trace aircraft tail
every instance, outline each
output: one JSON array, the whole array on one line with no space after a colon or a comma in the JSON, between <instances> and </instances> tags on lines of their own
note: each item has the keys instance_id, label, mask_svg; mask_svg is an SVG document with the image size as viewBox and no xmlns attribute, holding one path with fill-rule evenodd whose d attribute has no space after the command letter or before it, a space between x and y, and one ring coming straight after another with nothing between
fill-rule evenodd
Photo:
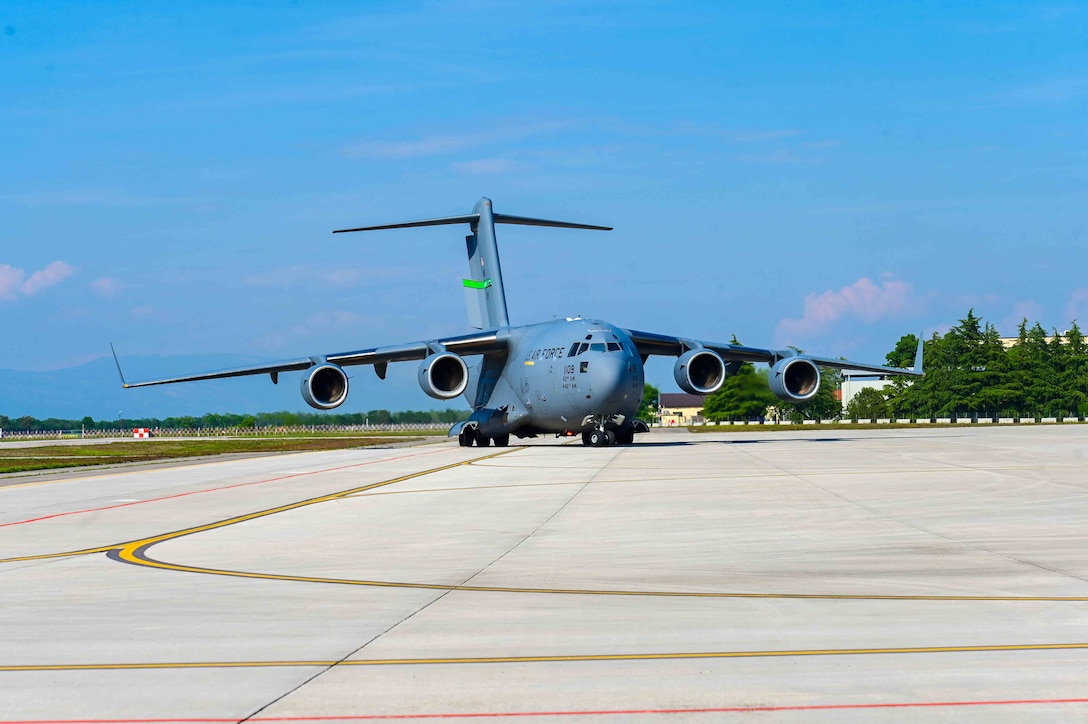
<instances>
[{"instance_id":1,"label":"aircraft tail","mask_svg":"<svg viewBox=\"0 0 1088 724\"><path fill-rule=\"evenodd\" d=\"M469 264L469 277L463 280L470 325L479 329L487 329L509 326L509 319L495 232L495 223L595 230L612 230L608 227L494 213L491 200L485 197L478 201L471 214L383 225L337 230L332 233L341 233L452 224L469 223L472 233L466 237L466 247Z\"/></svg>"}]
</instances>

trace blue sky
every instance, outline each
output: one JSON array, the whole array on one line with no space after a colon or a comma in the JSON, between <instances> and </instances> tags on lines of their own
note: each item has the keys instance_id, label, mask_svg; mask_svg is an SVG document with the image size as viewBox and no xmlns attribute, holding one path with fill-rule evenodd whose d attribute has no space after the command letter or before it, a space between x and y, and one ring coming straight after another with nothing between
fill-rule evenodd
<instances>
[{"instance_id":1,"label":"blue sky","mask_svg":"<svg viewBox=\"0 0 1088 724\"><path fill-rule=\"evenodd\" d=\"M641 329L775 346L794 344L817 353L880 361L903 332L943 330L972 308L1010 335L1021 316L1064 330L1072 317L1088 323L1088 5L1081 3L665 3L590 2L3 3L0 7L0 369L56 369L101 357L111 339L127 354L231 353L277 359L464 332L462 231L453 227L332 237L333 228L466 212L484 194L503 212L615 225L611 233L499 227L509 305L515 322L582 314ZM672 390L669 364L657 362L648 377ZM428 407L422 393L403 407Z\"/></svg>"}]
</instances>

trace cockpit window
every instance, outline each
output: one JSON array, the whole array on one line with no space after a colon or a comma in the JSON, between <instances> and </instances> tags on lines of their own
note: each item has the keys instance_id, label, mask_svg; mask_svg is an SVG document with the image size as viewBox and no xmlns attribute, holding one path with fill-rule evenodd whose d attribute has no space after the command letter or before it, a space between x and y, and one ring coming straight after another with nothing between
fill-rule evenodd
<instances>
[{"instance_id":1,"label":"cockpit window","mask_svg":"<svg viewBox=\"0 0 1088 724\"><path fill-rule=\"evenodd\" d=\"M621 345L617 342L608 342L607 347L608 351L621 351Z\"/></svg>"},{"instance_id":2,"label":"cockpit window","mask_svg":"<svg viewBox=\"0 0 1088 724\"><path fill-rule=\"evenodd\" d=\"M590 346L590 350L598 352L605 352L605 343L592 343Z\"/></svg>"},{"instance_id":3,"label":"cockpit window","mask_svg":"<svg viewBox=\"0 0 1088 724\"><path fill-rule=\"evenodd\" d=\"M567 357L572 357L578 354L579 343L574 342L571 347L567 354Z\"/></svg>"},{"instance_id":4,"label":"cockpit window","mask_svg":"<svg viewBox=\"0 0 1088 724\"><path fill-rule=\"evenodd\" d=\"M581 354L585 352L589 349L589 344L584 342L579 345L579 346L577 354Z\"/></svg>"}]
</instances>

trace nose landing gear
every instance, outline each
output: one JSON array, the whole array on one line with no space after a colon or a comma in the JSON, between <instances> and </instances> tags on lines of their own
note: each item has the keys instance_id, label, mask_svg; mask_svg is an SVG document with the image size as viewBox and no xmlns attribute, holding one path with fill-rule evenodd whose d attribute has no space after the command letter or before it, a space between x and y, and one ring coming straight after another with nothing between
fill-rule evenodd
<instances>
[{"instance_id":1,"label":"nose landing gear","mask_svg":"<svg viewBox=\"0 0 1088 724\"><path fill-rule=\"evenodd\" d=\"M590 431L581 433L584 446L603 447L615 445L629 445L633 443L634 435L634 429L630 424L624 423L613 429L606 429L601 421L596 428Z\"/></svg>"},{"instance_id":2,"label":"nose landing gear","mask_svg":"<svg viewBox=\"0 0 1088 724\"><path fill-rule=\"evenodd\" d=\"M616 437L613 432L606 430L594 430L590 432L582 433L583 444L587 446L600 447L610 446L616 443Z\"/></svg>"}]
</instances>

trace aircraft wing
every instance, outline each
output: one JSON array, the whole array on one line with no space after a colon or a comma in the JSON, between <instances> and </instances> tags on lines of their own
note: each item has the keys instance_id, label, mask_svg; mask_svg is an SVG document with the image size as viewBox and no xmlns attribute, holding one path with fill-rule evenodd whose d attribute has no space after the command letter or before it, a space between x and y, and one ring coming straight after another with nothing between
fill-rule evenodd
<instances>
[{"instance_id":1,"label":"aircraft wing","mask_svg":"<svg viewBox=\"0 0 1088 724\"><path fill-rule=\"evenodd\" d=\"M270 374L274 382L278 382L278 373L303 370L328 363L340 366L373 365L379 377L384 379L387 363L423 359L433 352L444 349L462 356L468 356L502 351L507 345L506 339L493 329L472 334L447 338L323 355L167 378L129 383L125 380L115 352L114 357L124 389L166 384L264 374Z\"/></svg>"},{"instance_id":2,"label":"aircraft wing","mask_svg":"<svg viewBox=\"0 0 1088 724\"><path fill-rule=\"evenodd\" d=\"M920 337L914 368L907 369L834 358L819 357L797 352L791 349L775 350L724 343L702 341L634 330L625 330L641 355L679 356L689 349L706 348L718 353L725 362L760 362L772 365L782 359L793 357L800 357L810 360L819 366L837 369L862 371L877 374L909 376L922 376L922 341Z\"/></svg>"}]
</instances>

